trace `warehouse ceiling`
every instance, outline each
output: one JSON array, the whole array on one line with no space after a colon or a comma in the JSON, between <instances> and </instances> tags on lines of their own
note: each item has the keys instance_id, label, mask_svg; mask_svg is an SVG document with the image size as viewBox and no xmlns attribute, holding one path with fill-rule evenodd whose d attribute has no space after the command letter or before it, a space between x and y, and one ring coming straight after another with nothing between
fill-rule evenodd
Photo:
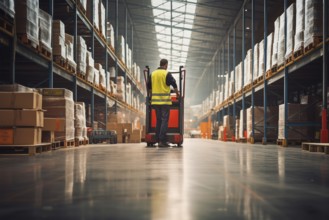
<instances>
[{"instance_id":1,"label":"warehouse ceiling","mask_svg":"<svg viewBox=\"0 0 329 220\"><path fill-rule=\"evenodd\" d=\"M227 32L238 16L243 4L244 0L138 0L124 0L123 2L119 1L119 20L123 21L125 17L121 17L127 12L128 18L127 33L128 43L132 41L134 54L133 59L136 63L142 67L149 65L152 70L158 67L160 58L167 58L175 72L179 65L184 65L187 70L187 94L193 94L193 99L189 99L188 104L196 104L201 102L205 97L209 95L209 89L213 90L213 82L210 82L212 78L204 80L205 70L209 67L214 55L222 43L227 41ZM259 12L258 19L262 21L263 8L262 1L256 3L256 19ZM246 12L246 23L247 31L250 30L250 10ZM237 34L237 48L241 48L241 31L239 30ZM276 0L268 0L269 7L273 8L273 4L278 4ZM119 26L119 34L124 34L124 29L122 23ZM239 23L237 28L241 29L241 18ZM200 83L200 79L208 82L204 83ZM246 7L251 9L250 2ZM134 34L128 34L131 29ZM259 21L257 24L262 25Z\"/></svg>"}]
</instances>

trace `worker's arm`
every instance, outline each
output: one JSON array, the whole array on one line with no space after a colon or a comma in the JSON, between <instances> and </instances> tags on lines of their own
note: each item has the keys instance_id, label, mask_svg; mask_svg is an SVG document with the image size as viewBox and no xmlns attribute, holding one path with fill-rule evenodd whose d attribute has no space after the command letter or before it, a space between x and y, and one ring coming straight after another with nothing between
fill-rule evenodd
<instances>
[{"instance_id":1,"label":"worker's arm","mask_svg":"<svg viewBox=\"0 0 329 220\"><path fill-rule=\"evenodd\" d=\"M177 86L176 80L174 78L171 73L168 73L166 77L166 83L168 86L172 86L173 87L175 92L178 98L180 96Z\"/></svg>"}]
</instances>

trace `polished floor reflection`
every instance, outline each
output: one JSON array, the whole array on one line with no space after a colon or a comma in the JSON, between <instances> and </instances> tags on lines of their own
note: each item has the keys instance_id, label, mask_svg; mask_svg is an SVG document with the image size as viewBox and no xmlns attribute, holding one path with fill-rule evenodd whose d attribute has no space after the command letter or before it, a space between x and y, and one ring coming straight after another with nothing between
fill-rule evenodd
<instances>
[{"instance_id":1,"label":"polished floor reflection","mask_svg":"<svg viewBox=\"0 0 329 220\"><path fill-rule=\"evenodd\" d=\"M250 220L257 219L271 220L284 219L329 219L329 156L323 154L304 152L297 148L283 148L273 145L250 145L195 139L187 139L184 144L184 148L146 148L144 144L104 145L94 145L42 154L34 157L22 156L0 156L0 219L134 219L171 220L246 219Z\"/></svg>"}]
</instances>

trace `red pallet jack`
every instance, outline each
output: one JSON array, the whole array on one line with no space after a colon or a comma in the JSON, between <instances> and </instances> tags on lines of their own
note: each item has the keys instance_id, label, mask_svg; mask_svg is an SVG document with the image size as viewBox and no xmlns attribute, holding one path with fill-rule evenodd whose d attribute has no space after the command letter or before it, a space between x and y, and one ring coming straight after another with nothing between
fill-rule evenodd
<instances>
[{"instance_id":1,"label":"red pallet jack","mask_svg":"<svg viewBox=\"0 0 329 220\"><path fill-rule=\"evenodd\" d=\"M167 141L172 144L176 144L179 147L181 147L183 143L184 127L184 106L185 88L186 70L181 65L178 72L170 72L174 77L177 73L179 76L178 88L181 96L177 97L176 93L172 92L171 95L172 104L170 108L170 112L168 126L167 137ZM145 141L148 147L152 147L157 141L155 136L156 128L156 115L154 107L151 104L151 95L149 90L147 88L146 107L146 128ZM144 71L144 76L146 84L150 78L150 70L147 65Z\"/></svg>"}]
</instances>

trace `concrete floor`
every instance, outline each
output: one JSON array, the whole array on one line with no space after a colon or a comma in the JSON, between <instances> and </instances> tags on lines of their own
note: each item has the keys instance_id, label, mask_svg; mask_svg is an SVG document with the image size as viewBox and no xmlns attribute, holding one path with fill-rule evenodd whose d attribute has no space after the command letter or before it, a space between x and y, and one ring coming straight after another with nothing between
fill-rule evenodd
<instances>
[{"instance_id":1,"label":"concrete floor","mask_svg":"<svg viewBox=\"0 0 329 220\"><path fill-rule=\"evenodd\" d=\"M60 150L35 156L0 156L0 219L135 219L169 220L248 219L295 219L329 219L329 156L324 154L303 152L298 148L283 148L273 145L250 145L195 139L186 139L183 148L145 148L145 144L92 145L72 149Z\"/></svg>"}]
</instances>

